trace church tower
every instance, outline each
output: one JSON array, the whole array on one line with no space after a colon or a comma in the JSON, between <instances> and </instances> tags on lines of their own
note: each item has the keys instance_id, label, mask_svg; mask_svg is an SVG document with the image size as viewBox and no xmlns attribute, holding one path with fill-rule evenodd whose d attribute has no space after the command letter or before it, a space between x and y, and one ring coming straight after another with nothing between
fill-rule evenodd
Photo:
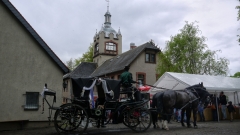
<instances>
[{"instance_id":1,"label":"church tower","mask_svg":"<svg viewBox=\"0 0 240 135\"><path fill-rule=\"evenodd\" d=\"M118 32L116 32L111 26L111 15L109 11L109 7L108 5L107 11L104 16L105 16L105 22L100 31L98 33L96 30L96 33L93 39L94 40L93 45L93 62L97 63L98 67L99 66L105 62L107 60L122 53L122 36L119 28Z\"/></svg>"}]
</instances>

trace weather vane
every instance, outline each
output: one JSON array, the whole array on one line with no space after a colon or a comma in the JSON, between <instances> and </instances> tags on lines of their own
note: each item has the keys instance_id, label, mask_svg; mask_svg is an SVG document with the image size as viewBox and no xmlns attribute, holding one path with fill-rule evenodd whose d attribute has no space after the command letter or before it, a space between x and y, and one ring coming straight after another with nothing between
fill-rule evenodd
<instances>
[{"instance_id":1,"label":"weather vane","mask_svg":"<svg viewBox=\"0 0 240 135\"><path fill-rule=\"evenodd\" d=\"M109 12L109 0L106 0L107 3L108 1L107 9Z\"/></svg>"}]
</instances>

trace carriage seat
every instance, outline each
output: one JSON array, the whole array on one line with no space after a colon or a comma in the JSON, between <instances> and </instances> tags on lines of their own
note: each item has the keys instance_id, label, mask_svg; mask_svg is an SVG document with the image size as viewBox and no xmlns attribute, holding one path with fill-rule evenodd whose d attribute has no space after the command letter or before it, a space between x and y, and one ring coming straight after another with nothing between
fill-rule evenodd
<instances>
[{"instance_id":1,"label":"carriage seat","mask_svg":"<svg viewBox=\"0 0 240 135\"><path fill-rule=\"evenodd\" d=\"M105 84L104 86L106 87L107 91L103 92L105 93L104 96L106 101L109 102L114 102L118 101L120 94L120 86L121 82L119 80L109 79L104 79L106 83ZM98 94L100 94L99 92Z\"/></svg>"},{"instance_id":2,"label":"carriage seat","mask_svg":"<svg viewBox=\"0 0 240 135\"><path fill-rule=\"evenodd\" d=\"M128 88L123 88L120 90L120 94L126 94L134 92L134 87L130 87Z\"/></svg>"},{"instance_id":3,"label":"carriage seat","mask_svg":"<svg viewBox=\"0 0 240 135\"><path fill-rule=\"evenodd\" d=\"M138 101L141 100L141 94L140 93L135 87L131 86L132 87L124 88L120 91L120 94L126 94L129 96L127 97L131 99L130 100L136 99L134 100Z\"/></svg>"}]
</instances>

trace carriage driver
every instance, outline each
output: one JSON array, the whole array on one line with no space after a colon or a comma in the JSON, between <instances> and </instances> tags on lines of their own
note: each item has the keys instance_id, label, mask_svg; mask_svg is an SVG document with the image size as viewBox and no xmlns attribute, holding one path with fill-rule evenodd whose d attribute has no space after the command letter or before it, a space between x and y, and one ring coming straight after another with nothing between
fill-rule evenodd
<instances>
[{"instance_id":1,"label":"carriage driver","mask_svg":"<svg viewBox=\"0 0 240 135\"><path fill-rule=\"evenodd\" d=\"M122 86L123 87L123 91L130 91L133 93L128 93L128 98L130 98L132 100L134 94L134 97L136 101L140 100L140 92L135 88L137 87L132 86L132 83L138 83L138 81L133 81L132 77L132 73L129 72L130 66L125 66L124 71L121 75L120 77Z\"/></svg>"}]
</instances>

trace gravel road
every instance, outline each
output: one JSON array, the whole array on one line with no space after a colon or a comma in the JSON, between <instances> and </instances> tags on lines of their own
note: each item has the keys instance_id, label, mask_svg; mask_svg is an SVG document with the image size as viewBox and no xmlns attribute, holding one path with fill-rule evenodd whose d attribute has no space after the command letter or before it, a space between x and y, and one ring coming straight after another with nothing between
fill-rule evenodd
<instances>
[{"instance_id":1,"label":"gravel road","mask_svg":"<svg viewBox=\"0 0 240 135\"><path fill-rule=\"evenodd\" d=\"M105 128L88 128L85 134L88 135L133 135L131 134L140 135L157 135L161 134L162 135L240 135L240 121L239 119L232 122L231 122L227 120L219 122L199 122L197 123L198 127L198 129L183 127L182 127L180 123L175 122L171 122L171 124L169 124L169 131L164 130L160 129L153 129L152 125L146 132L140 133L136 133L126 127L122 124L110 124ZM57 135L57 133L54 127L46 127L48 128L43 128L27 129L23 130L7 131L0 131L0 135ZM78 134L73 134L76 135Z\"/></svg>"}]
</instances>

